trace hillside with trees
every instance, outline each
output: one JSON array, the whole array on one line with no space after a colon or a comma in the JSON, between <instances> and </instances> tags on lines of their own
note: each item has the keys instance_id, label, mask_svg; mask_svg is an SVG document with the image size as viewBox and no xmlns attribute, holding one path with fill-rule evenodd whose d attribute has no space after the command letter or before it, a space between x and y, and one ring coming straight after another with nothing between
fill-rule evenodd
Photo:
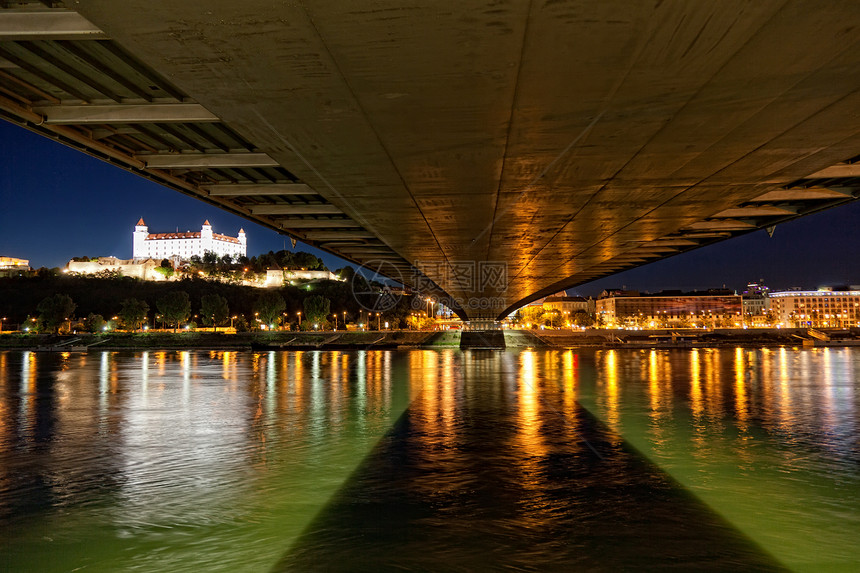
<instances>
[{"instance_id":1,"label":"hillside with trees","mask_svg":"<svg viewBox=\"0 0 860 573\"><path fill-rule=\"evenodd\" d=\"M117 276L73 276L42 271L28 277L0 278L0 316L5 317L6 330L30 320L34 327L38 323L40 331L55 331L76 318L88 331L121 322L126 330L138 330L145 326L178 328L183 322L220 327L233 323L238 330L255 328L262 309L268 325L296 325L301 320L310 322L304 328L329 328L336 320L328 313L336 313L339 326L343 328L343 321L354 322L368 316L367 308L374 308L380 285L370 284L350 268L340 270L344 275L355 276L353 281L330 281L324 280L264 289L227 282L192 277L169 282L155 282ZM395 327L406 327L411 310L411 297L405 296L392 308L381 312L381 320L389 322Z\"/></svg>"}]
</instances>

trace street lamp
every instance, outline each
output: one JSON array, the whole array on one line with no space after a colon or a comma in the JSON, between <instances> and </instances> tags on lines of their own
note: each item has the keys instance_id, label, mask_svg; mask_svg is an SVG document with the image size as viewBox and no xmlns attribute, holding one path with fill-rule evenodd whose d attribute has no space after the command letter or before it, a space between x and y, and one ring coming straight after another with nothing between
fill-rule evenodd
<instances>
[{"instance_id":1,"label":"street lamp","mask_svg":"<svg viewBox=\"0 0 860 573\"><path fill-rule=\"evenodd\" d=\"M297 314L298 319L297 324L297 330L301 330L301 311L298 311Z\"/></svg>"},{"instance_id":2,"label":"street lamp","mask_svg":"<svg viewBox=\"0 0 860 573\"><path fill-rule=\"evenodd\" d=\"M333 315L335 322L334 329L336 332L338 324L338 322L337 324L338 318L336 313L334 313Z\"/></svg>"},{"instance_id":3,"label":"street lamp","mask_svg":"<svg viewBox=\"0 0 860 573\"><path fill-rule=\"evenodd\" d=\"M381 321L380 317L380 313L377 312L376 315L378 322L378 326L377 330L381 330L381 325L380 321Z\"/></svg>"}]
</instances>

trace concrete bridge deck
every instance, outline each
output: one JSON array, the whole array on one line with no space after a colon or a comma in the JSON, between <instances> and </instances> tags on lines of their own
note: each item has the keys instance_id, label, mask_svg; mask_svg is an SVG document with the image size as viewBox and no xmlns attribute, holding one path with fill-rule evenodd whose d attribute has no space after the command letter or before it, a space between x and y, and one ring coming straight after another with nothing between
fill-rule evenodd
<instances>
[{"instance_id":1,"label":"concrete bridge deck","mask_svg":"<svg viewBox=\"0 0 860 573\"><path fill-rule=\"evenodd\" d=\"M853 0L728 0L716 2L614 0L553 2L469 0L444 4L399 1L284 3L255 1L204 3L157 0L0 1L0 117L396 279L425 294L440 297L463 318L494 319L540 296L857 199L860 182L860 3Z\"/></svg>"}]
</instances>

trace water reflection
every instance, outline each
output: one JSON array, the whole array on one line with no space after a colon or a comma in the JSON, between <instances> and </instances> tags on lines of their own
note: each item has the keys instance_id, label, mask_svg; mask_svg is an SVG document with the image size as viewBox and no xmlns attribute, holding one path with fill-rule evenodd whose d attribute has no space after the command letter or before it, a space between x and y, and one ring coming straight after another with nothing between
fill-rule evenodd
<instances>
[{"instance_id":1,"label":"water reflection","mask_svg":"<svg viewBox=\"0 0 860 573\"><path fill-rule=\"evenodd\" d=\"M410 353L410 372L415 398L405 414L274 570L278 571L429 570L618 570L652 567L669 560L696 569L724 570L729 564L755 570L774 569L768 559L652 467L623 448L619 436L596 423L577 403L578 388L595 380L582 381L582 356L573 351L527 351L520 352ZM623 382L617 375L615 389L621 395Z\"/></svg>"},{"instance_id":2,"label":"water reflection","mask_svg":"<svg viewBox=\"0 0 860 573\"><path fill-rule=\"evenodd\" d=\"M101 570L209 570L264 569L272 564L408 405L408 387L390 388L393 364L377 352L360 354L361 371L354 367L356 354L196 352L165 352L68 354L0 353L0 553L4 569L19 571L64 571L93 562ZM367 396L368 378L374 392Z\"/></svg>"},{"instance_id":3,"label":"water reflection","mask_svg":"<svg viewBox=\"0 0 860 573\"><path fill-rule=\"evenodd\" d=\"M662 469L788 565L799 570L820 570L821 566L850 568L860 561L860 553L848 539L860 535L860 476L860 449L856 438L860 416L856 394L860 356L854 349L825 348L812 350L735 348L682 351L618 352L597 361L606 383L583 396L581 402ZM622 378L622 398L609 399L618 378ZM647 424L642 417L642 412L648 412Z\"/></svg>"},{"instance_id":4,"label":"water reflection","mask_svg":"<svg viewBox=\"0 0 860 573\"><path fill-rule=\"evenodd\" d=\"M540 351L281 352L177 351L70 353L0 352L0 562L8 570L63 571L87 565L100 569L189 570L522 569L526 570L623 569L659 566L669 561L685 569L770 568L775 564L744 535L795 570L848 567L860 561L860 462L858 396L860 353L849 349L733 349Z\"/></svg>"}]
</instances>

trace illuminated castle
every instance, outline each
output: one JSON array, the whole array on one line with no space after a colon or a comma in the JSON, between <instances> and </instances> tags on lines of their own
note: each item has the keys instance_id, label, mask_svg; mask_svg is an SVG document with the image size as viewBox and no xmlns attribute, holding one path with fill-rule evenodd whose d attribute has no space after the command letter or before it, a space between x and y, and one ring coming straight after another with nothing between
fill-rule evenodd
<instances>
[{"instance_id":1,"label":"illuminated castle","mask_svg":"<svg viewBox=\"0 0 860 573\"><path fill-rule=\"evenodd\" d=\"M238 237L234 237L213 233L211 225L208 220L204 222L200 232L193 232L149 233L147 226L141 216L135 227L133 234L133 260L138 261L153 259L178 258L182 260L188 260L195 255L202 258L206 252L212 252L220 258L228 254L235 259L241 256L246 256L247 247L246 236L243 229L239 230Z\"/></svg>"}]
</instances>

